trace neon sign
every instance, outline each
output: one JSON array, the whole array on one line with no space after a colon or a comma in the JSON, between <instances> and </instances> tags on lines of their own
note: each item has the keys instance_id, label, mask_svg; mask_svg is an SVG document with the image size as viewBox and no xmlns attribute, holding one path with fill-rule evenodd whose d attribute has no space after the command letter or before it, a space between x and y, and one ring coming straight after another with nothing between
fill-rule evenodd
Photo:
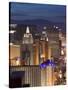
<instances>
[{"instance_id":1,"label":"neon sign","mask_svg":"<svg viewBox=\"0 0 68 90\"><path fill-rule=\"evenodd\" d=\"M47 68L45 67L49 66L55 67L55 65L54 61L53 61L49 59L47 59L47 60L40 64L41 69L42 68Z\"/></svg>"}]
</instances>

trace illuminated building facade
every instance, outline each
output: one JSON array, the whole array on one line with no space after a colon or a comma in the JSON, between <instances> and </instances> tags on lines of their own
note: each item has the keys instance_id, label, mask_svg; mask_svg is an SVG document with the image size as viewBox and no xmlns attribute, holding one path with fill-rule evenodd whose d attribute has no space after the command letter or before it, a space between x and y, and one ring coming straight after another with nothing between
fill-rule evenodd
<instances>
[{"instance_id":1,"label":"illuminated building facade","mask_svg":"<svg viewBox=\"0 0 68 90\"><path fill-rule=\"evenodd\" d=\"M19 75L21 80L20 82L22 87L23 86L24 88L24 85L33 86L38 86L53 85L55 84L55 80L56 80L54 69L55 71L54 67L53 67L50 65L49 65L45 68L40 68L40 64L46 61L48 60L46 59L49 59L54 62L55 62L55 59L54 58L60 57L61 48L59 40L59 33L58 31L50 30L52 29L45 31L47 30L44 30L40 33L42 34L36 33L34 38L33 35L30 30L28 26L27 25L26 31L23 35L22 37L22 41L20 45L10 45L10 72L12 73L12 77L15 77L13 76L14 72L20 73L17 71L21 71L22 73L22 75ZM13 80L12 78L11 81Z\"/></svg>"},{"instance_id":2,"label":"illuminated building facade","mask_svg":"<svg viewBox=\"0 0 68 90\"><path fill-rule=\"evenodd\" d=\"M23 87L43 86L60 85L65 85L66 83L66 6L64 5L48 5L42 4L22 3L10 2L9 5L9 11L10 15L9 20L9 37L10 47L9 64L9 71L10 69L9 76L9 81L10 87Z\"/></svg>"},{"instance_id":3,"label":"illuminated building facade","mask_svg":"<svg viewBox=\"0 0 68 90\"><path fill-rule=\"evenodd\" d=\"M24 60L26 66L27 65L33 65L34 61L33 60L33 37L29 30L29 27L27 27L26 32L23 37L21 48L21 60Z\"/></svg>"}]
</instances>

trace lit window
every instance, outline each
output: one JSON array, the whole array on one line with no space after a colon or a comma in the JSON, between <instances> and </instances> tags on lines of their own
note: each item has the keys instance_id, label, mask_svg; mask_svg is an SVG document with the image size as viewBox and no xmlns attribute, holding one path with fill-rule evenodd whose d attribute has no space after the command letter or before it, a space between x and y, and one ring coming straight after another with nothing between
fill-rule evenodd
<instances>
[{"instance_id":1,"label":"lit window","mask_svg":"<svg viewBox=\"0 0 68 90\"><path fill-rule=\"evenodd\" d=\"M61 51L61 55L64 55L64 51L62 49Z\"/></svg>"},{"instance_id":2,"label":"lit window","mask_svg":"<svg viewBox=\"0 0 68 90\"><path fill-rule=\"evenodd\" d=\"M10 43L10 45L13 45L13 43Z\"/></svg>"},{"instance_id":3,"label":"lit window","mask_svg":"<svg viewBox=\"0 0 68 90\"><path fill-rule=\"evenodd\" d=\"M47 36L46 41L48 41L48 37Z\"/></svg>"},{"instance_id":4,"label":"lit window","mask_svg":"<svg viewBox=\"0 0 68 90\"><path fill-rule=\"evenodd\" d=\"M16 32L17 31L11 30L8 32L12 34Z\"/></svg>"},{"instance_id":5,"label":"lit window","mask_svg":"<svg viewBox=\"0 0 68 90\"><path fill-rule=\"evenodd\" d=\"M16 28L17 24L10 24L10 27Z\"/></svg>"}]
</instances>

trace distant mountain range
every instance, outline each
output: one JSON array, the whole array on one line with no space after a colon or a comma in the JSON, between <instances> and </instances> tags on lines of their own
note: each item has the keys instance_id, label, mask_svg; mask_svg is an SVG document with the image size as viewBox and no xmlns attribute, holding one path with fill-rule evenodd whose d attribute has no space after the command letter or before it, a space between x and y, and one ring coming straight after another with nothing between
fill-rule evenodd
<instances>
[{"instance_id":1,"label":"distant mountain range","mask_svg":"<svg viewBox=\"0 0 68 90\"><path fill-rule=\"evenodd\" d=\"M33 20L10 20L10 23L17 24L30 25L34 25L39 26L39 28L43 27L44 26L48 26L46 27L50 26L54 26L54 25L59 27L64 31L66 31L66 23L64 22L63 24L62 22L58 23L59 22L55 23L57 22L52 22L47 20L39 19L35 19Z\"/></svg>"}]
</instances>

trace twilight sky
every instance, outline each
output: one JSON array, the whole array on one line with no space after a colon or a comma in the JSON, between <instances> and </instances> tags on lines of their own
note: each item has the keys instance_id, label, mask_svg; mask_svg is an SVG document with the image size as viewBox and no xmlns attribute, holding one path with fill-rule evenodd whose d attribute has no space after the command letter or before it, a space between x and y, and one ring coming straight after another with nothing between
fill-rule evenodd
<instances>
[{"instance_id":1,"label":"twilight sky","mask_svg":"<svg viewBox=\"0 0 68 90\"><path fill-rule=\"evenodd\" d=\"M66 7L62 5L55 5L41 4L32 4L28 3L30 4L26 3L22 3L12 2L10 6L11 6L10 10L10 14L11 18L10 16L11 22L16 23L17 22L21 22L21 23L25 20L37 20L35 19L41 20L45 20L55 23L61 23L65 24L66 20Z\"/></svg>"}]
</instances>

